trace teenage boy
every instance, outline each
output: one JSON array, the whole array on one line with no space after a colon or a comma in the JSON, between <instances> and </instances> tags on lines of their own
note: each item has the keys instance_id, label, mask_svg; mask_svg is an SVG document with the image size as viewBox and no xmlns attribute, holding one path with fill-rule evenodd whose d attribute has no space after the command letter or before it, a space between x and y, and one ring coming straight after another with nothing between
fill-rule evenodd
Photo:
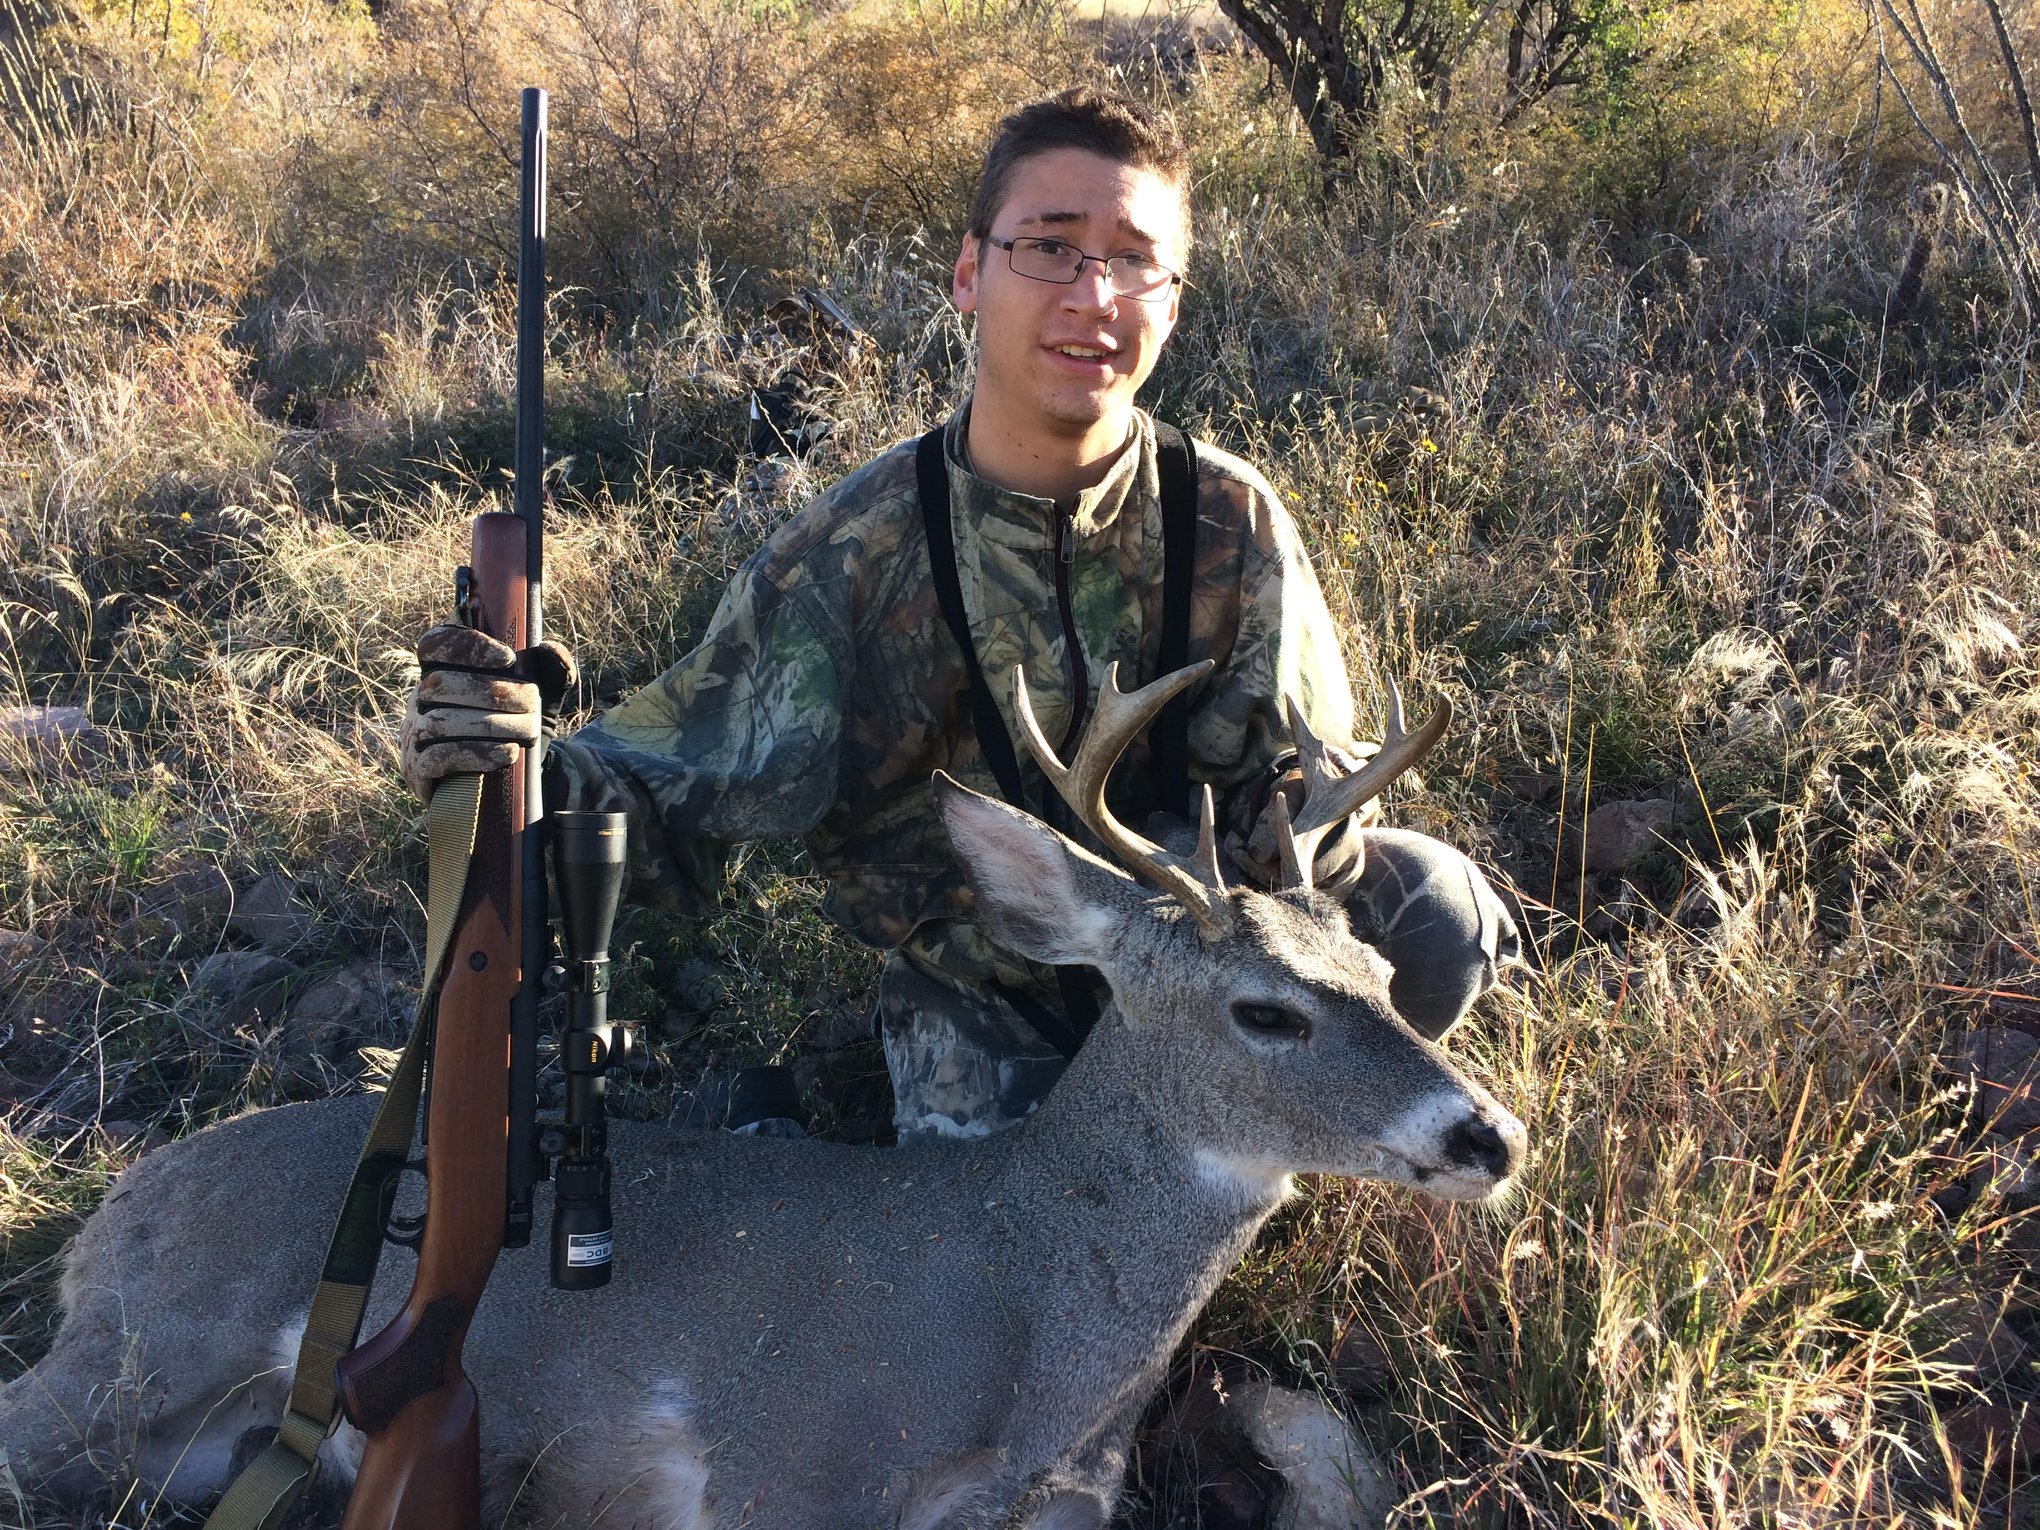
<instances>
[{"instance_id":1,"label":"teenage boy","mask_svg":"<svg viewBox=\"0 0 2040 1530\"><path fill-rule=\"evenodd\" d=\"M1127 690L1182 662L1214 660L1171 744L1137 739L1114 772L1111 805L1134 825L1210 783L1234 873L1265 885L1273 869L1272 794L1298 788L1284 698L1294 698L1317 736L1354 754L1352 698L1334 627L1292 521L1260 474L1239 459L1161 427L1134 403L1178 319L1190 242L1187 154L1170 126L1135 103L1080 88L1024 107L1005 120L989 151L952 280L955 303L976 319L976 369L970 400L930 438L900 443L814 499L781 527L735 576L699 645L651 684L547 751L549 803L628 813L634 896L688 912L713 905L727 848L748 838L800 834L830 885L826 912L887 955L877 1004L901 1140L988 1134L1021 1118L1047 1093L1093 1016L1101 992L1088 974L1043 968L1003 948L976 924L929 789L936 768L990 794L1014 797L1090 847L1018 741L1005 676L1022 663L1043 733L1068 756L1113 661ZM1518 953L1517 932L1502 903L1467 858L1432 838L1355 823L1328 839L1319 861L1365 859L1350 906L1357 931L1393 964L1393 1000L1421 1032L1442 1035ZM444 773L499 767L541 728L538 687L509 678L510 650L466 628L436 627L419 642L422 675L402 733L403 774L421 798ZM1187 638L1162 651L1172 606ZM1173 539L1178 589L1164 577Z\"/></svg>"}]
</instances>

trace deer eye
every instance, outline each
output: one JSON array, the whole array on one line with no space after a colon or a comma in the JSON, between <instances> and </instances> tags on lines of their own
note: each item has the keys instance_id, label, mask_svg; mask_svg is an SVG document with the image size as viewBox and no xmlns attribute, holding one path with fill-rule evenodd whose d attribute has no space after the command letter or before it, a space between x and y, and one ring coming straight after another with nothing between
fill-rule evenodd
<instances>
[{"instance_id":1,"label":"deer eye","mask_svg":"<svg viewBox=\"0 0 2040 1530\"><path fill-rule=\"evenodd\" d=\"M1256 1034L1304 1039L1309 1035L1309 1027L1306 1021L1294 1011L1278 1005L1240 1001L1232 1006L1233 1019L1245 1029Z\"/></svg>"}]
</instances>

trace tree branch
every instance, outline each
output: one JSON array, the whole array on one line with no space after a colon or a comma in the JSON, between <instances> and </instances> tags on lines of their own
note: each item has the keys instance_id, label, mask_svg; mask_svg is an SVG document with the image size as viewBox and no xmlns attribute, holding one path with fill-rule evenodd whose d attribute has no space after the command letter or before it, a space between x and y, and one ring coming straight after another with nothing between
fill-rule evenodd
<instances>
[{"instance_id":1,"label":"tree branch","mask_svg":"<svg viewBox=\"0 0 2040 1530\"><path fill-rule=\"evenodd\" d=\"M1984 0L1994 31L2007 77L2021 121L2032 194L2036 204L2040 204L2040 137L2036 137L2035 114L2027 86L2007 29L2000 0Z\"/></svg>"},{"instance_id":2,"label":"tree branch","mask_svg":"<svg viewBox=\"0 0 2040 1530\"><path fill-rule=\"evenodd\" d=\"M1921 48L1892 7L1892 0L1870 0L1870 14L1877 31L1879 71L1887 78L1910 117L1935 150L1976 215L1987 241L2005 267L2029 323L2040 314L2040 272L2036 272L2018 237L2016 224L2004 219L2003 207L1990 205L1978 191L1961 158L1928 125L1891 59L1883 23L1887 15L1918 58Z\"/></svg>"}]
</instances>

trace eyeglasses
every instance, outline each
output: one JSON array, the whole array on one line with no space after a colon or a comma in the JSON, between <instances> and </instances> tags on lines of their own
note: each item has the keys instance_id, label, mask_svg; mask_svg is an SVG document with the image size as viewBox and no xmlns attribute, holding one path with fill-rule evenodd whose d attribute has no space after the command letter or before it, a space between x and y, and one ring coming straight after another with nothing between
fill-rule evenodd
<instances>
[{"instance_id":1,"label":"eyeglasses","mask_svg":"<svg viewBox=\"0 0 2040 1530\"><path fill-rule=\"evenodd\" d=\"M1103 266L1109 286L1117 295L1153 302L1184 281L1181 275L1153 260L1133 253L1101 258L1087 254L1063 239L1038 237L990 238L986 242L1007 252L1011 269L1018 275L1052 284L1074 284L1081 276L1086 264L1094 261Z\"/></svg>"}]
</instances>

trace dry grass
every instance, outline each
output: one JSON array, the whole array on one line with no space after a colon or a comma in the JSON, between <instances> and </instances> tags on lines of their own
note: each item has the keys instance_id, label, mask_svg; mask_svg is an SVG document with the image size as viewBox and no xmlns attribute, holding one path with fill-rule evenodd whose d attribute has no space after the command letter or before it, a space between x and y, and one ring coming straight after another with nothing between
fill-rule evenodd
<instances>
[{"instance_id":1,"label":"dry grass","mask_svg":"<svg viewBox=\"0 0 2040 1530\"><path fill-rule=\"evenodd\" d=\"M607 4L477 7L427 0L388 12L253 6L87 13L7 55L29 100L0 140L0 703L85 706L99 731L58 755L15 748L0 764L0 927L35 937L3 948L0 1333L11 1373L46 1341L54 1252L149 1123L174 1132L319 1086L280 1064L278 1026L222 1014L187 987L223 917L178 900L215 865L237 885L289 866L319 917L307 972L367 956L415 968L419 824L391 766L411 639L443 610L469 517L503 490L512 333L503 269L510 89L545 60L557 97L550 623L583 657L590 708L683 652L729 571L805 494L939 415L965 386L966 332L945 304L947 248L979 134L1004 103L1114 60L1137 87L1168 93L1197 146L1202 224L1190 304L1156 386L1163 410L1264 464L1306 526L1355 670L1454 696L1470 720L1398 813L1500 864L1533 897L1538 960L1455 1043L1531 1122L1536 1156L1512 1205L1483 1214L1327 1183L1288 1212L1204 1321L1200 1341L1347 1393L1397 1458L1408 1523L1679 1525L2015 1524L2036 1509L2020 1469L1980 1456L1960 1413L1976 1397L2030 1401L2031 1368L1985 1383L1971 1351L1985 1315L2040 1338L2026 1197L1989 1182L1955 1053L1977 1025L2038 1027L2040 472L2029 339L1977 231L1924 189L1932 160L1877 104L1854 10L1813 4L1786 18L1717 0L1679 9L1628 95L1576 102L1497 137L1471 72L1451 114L1399 101L1370 153L1328 188L1258 66L1024 8L948 13ZM631 1099L656 1110L703 1067L756 1056L807 1059L823 1113L868 1105L873 1059L818 1060L806 1039L869 992L874 959L821 925L798 847L765 846L733 870L723 915L697 928L633 914L622 1006L666 1031ZM748 393L799 366L830 432L808 459L760 466L746 455ZM1599 802L1672 798L1665 840L1619 873L1584 871L1581 825ZM871 335L866 349L820 353L759 316L793 282L826 286ZM1356 1323L1386 1364L1361 1387L1334 1341ZM1912 250L1926 249L1918 307L1892 319L1886 303ZM75 1523L7 1499L0 1521Z\"/></svg>"}]
</instances>

